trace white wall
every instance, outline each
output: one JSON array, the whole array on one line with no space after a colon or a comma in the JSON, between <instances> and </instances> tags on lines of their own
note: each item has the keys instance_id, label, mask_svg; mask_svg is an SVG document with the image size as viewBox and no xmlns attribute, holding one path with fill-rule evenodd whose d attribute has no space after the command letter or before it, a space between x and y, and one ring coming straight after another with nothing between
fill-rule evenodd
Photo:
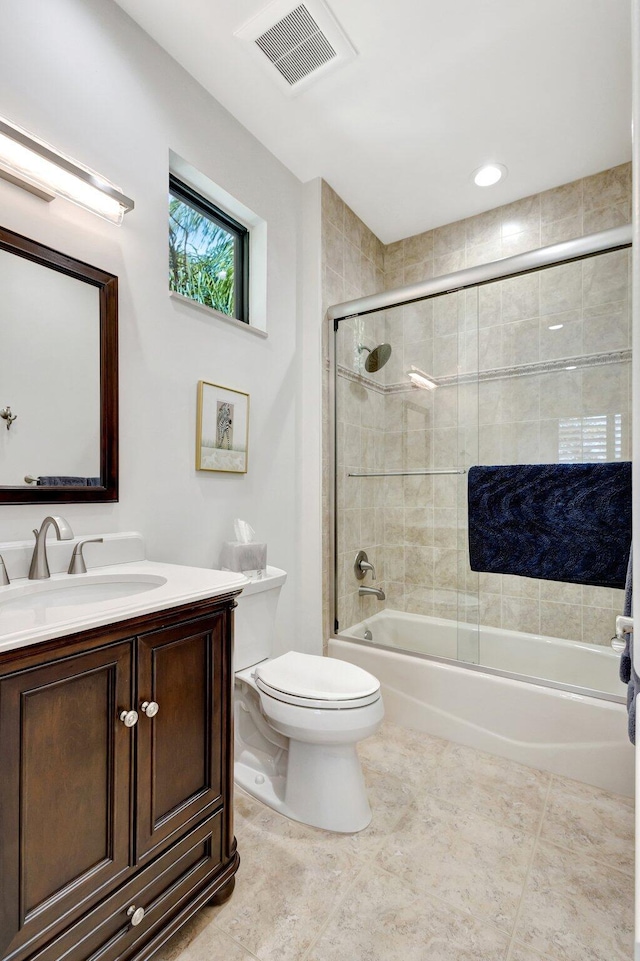
<instances>
[{"instance_id":1,"label":"white wall","mask_svg":"<svg viewBox=\"0 0 640 961\"><path fill-rule=\"evenodd\" d=\"M315 577L303 577L299 533L307 523L320 526L307 497L303 508L301 467L304 430L305 364L318 365L320 360L303 344L316 334L303 326L299 244L304 216L301 183L109 0L3 0L0 42L0 113L118 183L137 205L119 229L58 199L49 205L0 180L0 224L120 276L120 504L63 507L76 533L138 529L145 533L150 558L206 566L216 563L221 541L232 536L233 517L246 518L268 544L269 561L290 571L281 602L281 629L288 645L308 649L311 642L301 636L301 612L310 609L298 584L315 591ZM167 285L167 196L169 150L181 156L268 223L268 339L262 339L169 299ZM197 473L193 467L197 379L217 382L252 394L248 475ZM0 540L26 537L46 513L45 507L1 506ZM315 465L306 460L306 471L319 475L319 451Z\"/></svg>"}]
</instances>

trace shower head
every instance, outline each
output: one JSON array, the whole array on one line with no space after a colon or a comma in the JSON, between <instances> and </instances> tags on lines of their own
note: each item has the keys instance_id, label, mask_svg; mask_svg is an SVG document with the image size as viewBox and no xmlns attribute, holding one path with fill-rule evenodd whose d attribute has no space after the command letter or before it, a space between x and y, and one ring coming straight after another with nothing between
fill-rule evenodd
<instances>
[{"instance_id":1,"label":"shower head","mask_svg":"<svg viewBox=\"0 0 640 961\"><path fill-rule=\"evenodd\" d=\"M369 352L365 362L365 368L367 372L375 372L382 368L388 361L392 352L391 344L386 343L370 348L365 345L358 345L358 352L365 350Z\"/></svg>"}]
</instances>

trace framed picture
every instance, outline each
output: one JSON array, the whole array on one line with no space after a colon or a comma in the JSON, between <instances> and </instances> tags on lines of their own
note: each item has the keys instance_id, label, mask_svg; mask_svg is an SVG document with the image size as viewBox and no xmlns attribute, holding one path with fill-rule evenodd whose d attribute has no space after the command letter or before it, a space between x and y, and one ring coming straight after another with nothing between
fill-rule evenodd
<instances>
[{"instance_id":1,"label":"framed picture","mask_svg":"<svg viewBox=\"0 0 640 961\"><path fill-rule=\"evenodd\" d=\"M204 381L198 381L198 392L196 444L196 470L203 470L242 473L247 473L248 453L249 410L249 394Z\"/></svg>"}]
</instances>

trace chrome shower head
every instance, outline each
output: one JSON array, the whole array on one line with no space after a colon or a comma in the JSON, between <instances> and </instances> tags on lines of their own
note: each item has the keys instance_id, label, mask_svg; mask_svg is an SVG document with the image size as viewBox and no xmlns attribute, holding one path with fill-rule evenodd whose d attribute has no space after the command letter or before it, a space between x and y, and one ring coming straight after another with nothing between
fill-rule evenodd
<instances>
[{"instance_id":1,"label":"chrome shower head","mask_svg":"<svg viewBox=\"0 0 640 961\"><path fill-rule=\"evenodd\" d=\"M358 352L365 350L369 352L365 362L365 368L367 372L375 372L381 369L388 361L392 352L391 344L384 343L373 348L370 348L365 345L358 345Z\"/></svg>"}]
</instances>

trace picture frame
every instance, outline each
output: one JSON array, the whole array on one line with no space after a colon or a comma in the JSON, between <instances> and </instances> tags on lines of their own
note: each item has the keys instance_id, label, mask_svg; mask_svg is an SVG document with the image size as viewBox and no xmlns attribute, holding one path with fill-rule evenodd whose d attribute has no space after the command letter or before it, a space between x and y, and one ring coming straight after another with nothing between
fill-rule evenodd
<instances>
[{"instance_id":1,"label":"picture frame","mask_svg":"<svg viewBox=\"0 0 640 961\"><path fill-rule=\"evenodd\" d=\"M200 379L198 386L196 441L196 470L247 474L248 466L249 419L250 394Z\"/></svg>"}]
</instances>

